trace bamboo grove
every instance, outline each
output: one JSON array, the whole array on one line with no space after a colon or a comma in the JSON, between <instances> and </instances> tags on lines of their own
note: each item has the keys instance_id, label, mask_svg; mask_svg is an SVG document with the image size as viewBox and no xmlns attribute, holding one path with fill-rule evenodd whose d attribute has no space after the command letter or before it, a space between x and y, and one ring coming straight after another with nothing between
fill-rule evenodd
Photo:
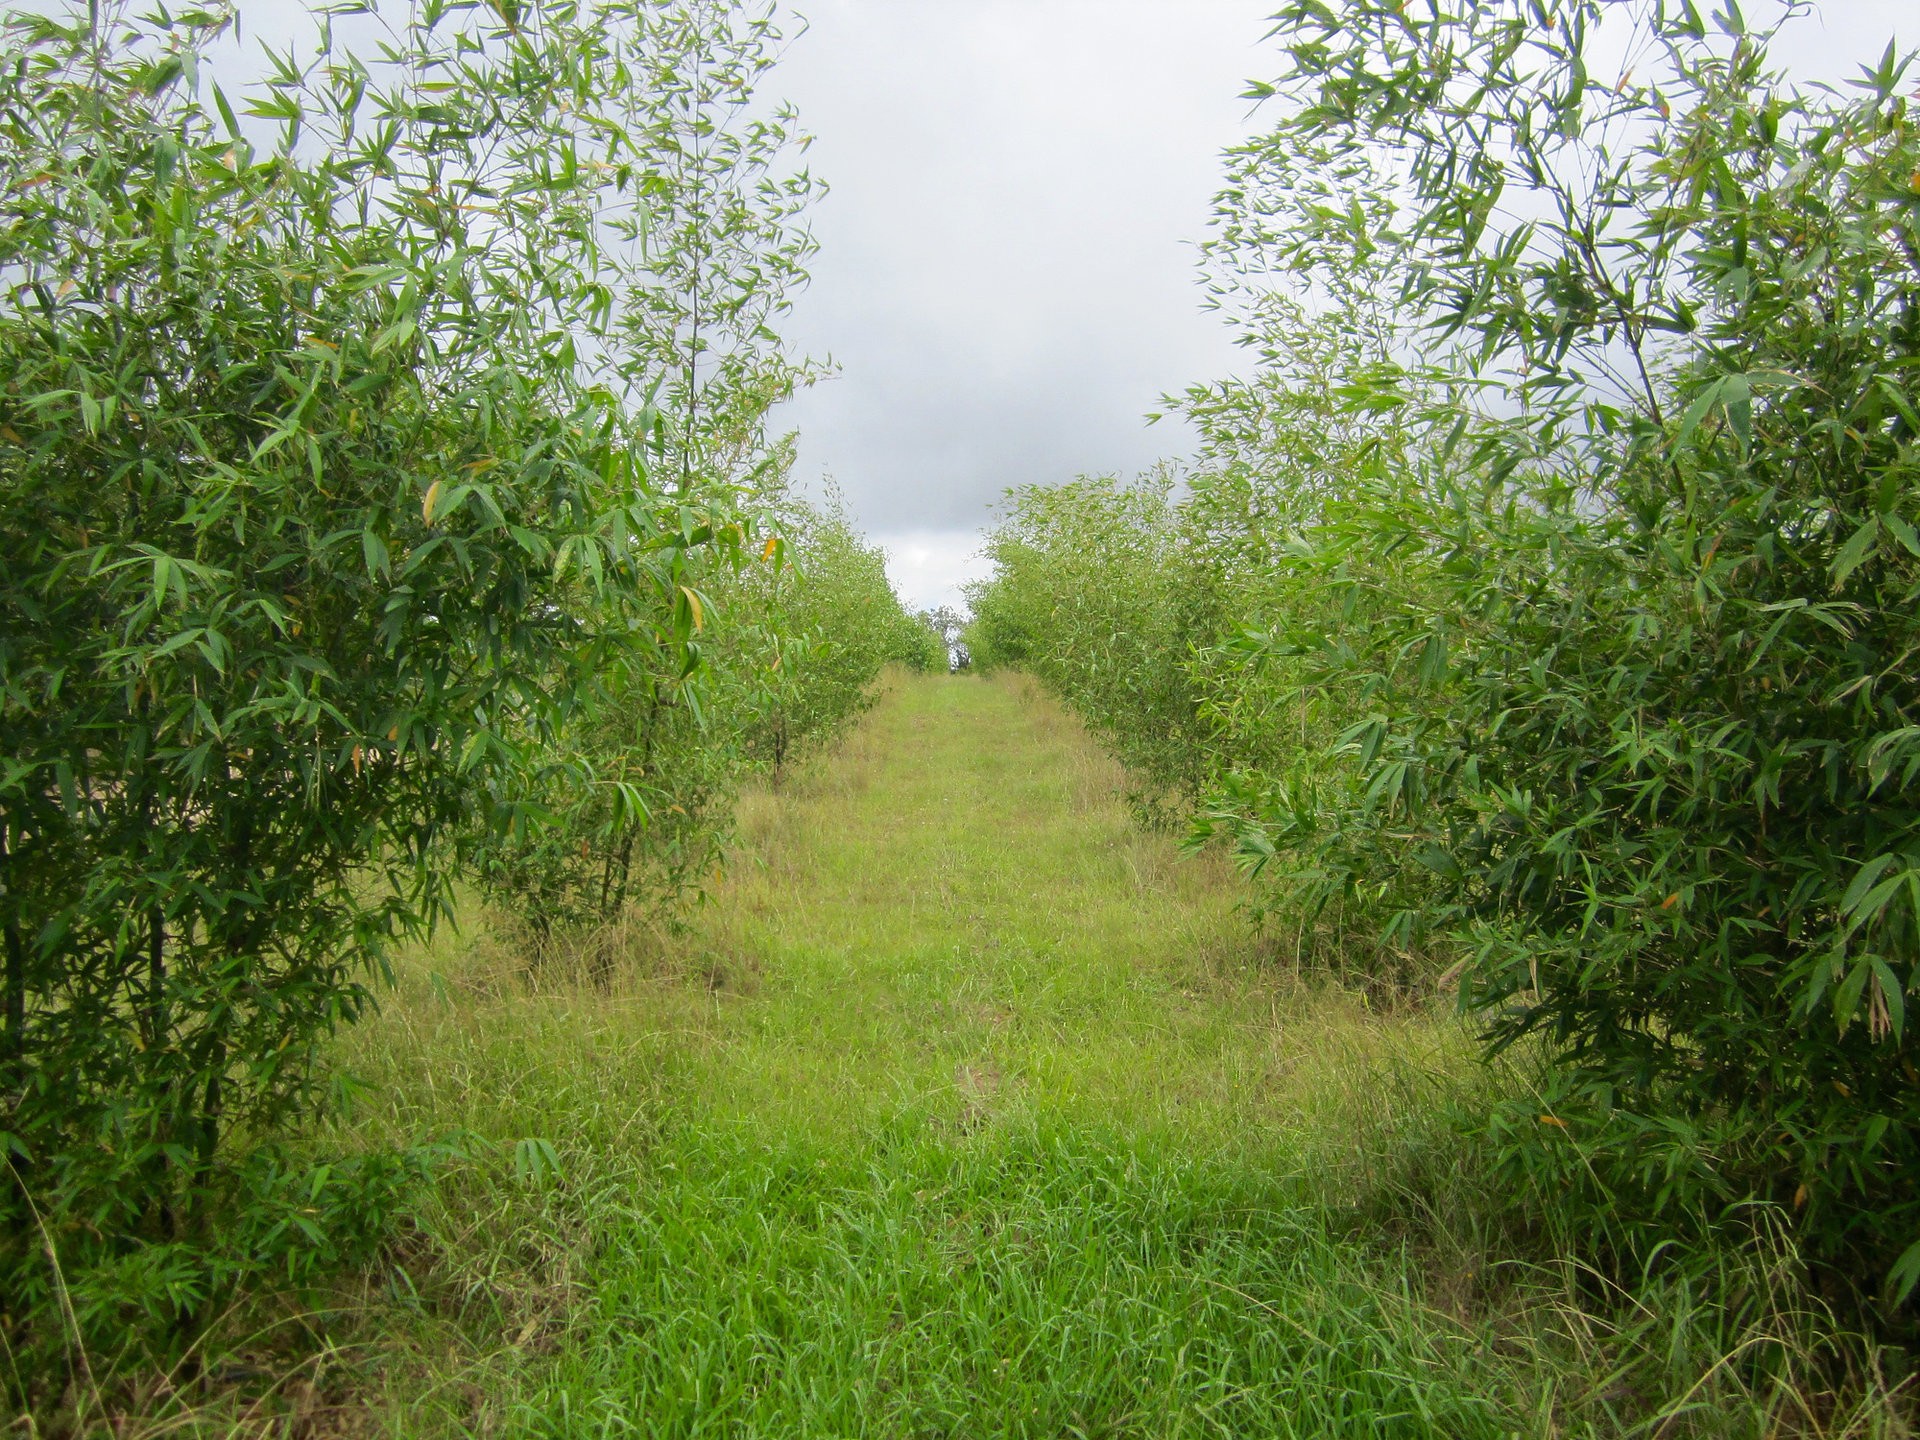
<instances>
[{"instance_id":1,"label":"bamboo grove","mask_svg":"<svg viewBox=\"0 0 1920 1440\"><path fill-rule=\"evenodd\" d=\"M5 944L0 1060L0 1325L12 1363L0 1386L59 1389L86 1355L188 1353L196 1331L254 1275L300 1283L370 1245L434 1152L316 1157L297 1142L339 1087L324 1061L329 1036L365 1011L393 946L448 921L459 886L523 925L531 958L565 928L631 908L669 912L702 884L740 779L815 742L857 711L883 662L944 663L936 639L899 608L875 552L834 508L808 507L786 488L792 448L766 429L768 408L818 373L776 335L812 249L805 213L821 187L797 161L805 136L757 88L782 39L769 8L711 0L494 7L429 0L361 56L335 40L362 7L326 11L313 53L278 55L262 82L229 97L208 66L231 12L102 7L9 17L0 109L0 894Z\"/></svg>"},{"instance_id":2,"label":"bamboo grove","mask_svg":"<svg viewBox=\"0 0 1920 1440\"><path fill-rule=\"evenodd\" d=\"M1361 985L1456 997L1492 1051L1536 1068L1521 1094L1466 1118L1502 1169L1629 1275L1701 1239L1785 1231L1827 1290L1891 1306L1920 1279L1920 1080L1907 1010L1920 957L1920 729L1913 666L1920 578L1920 135L1910 107L1915 70L1893 47L1841 90L1792 86L1736 6L1499 3L1461 7L1296 0L1273 23L1284 74L1259 88L1266 133L1232 152L1205 263L1210 293L1249 349L1246 374L1172 398L1202 437L1190 466L1012 492L989 546L998 572L973 593L975 662L1029 667L1075 705L1140 777L1140 805L1238 853L1276 938Z\"/></svg>"}]
</instances>

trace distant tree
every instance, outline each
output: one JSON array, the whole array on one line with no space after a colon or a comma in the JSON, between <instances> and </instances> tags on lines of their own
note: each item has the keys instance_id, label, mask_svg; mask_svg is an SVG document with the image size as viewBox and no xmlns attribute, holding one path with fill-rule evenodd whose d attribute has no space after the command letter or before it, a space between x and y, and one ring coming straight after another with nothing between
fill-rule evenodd
<instances>
[{"instance_id":1,"label":"distant tree","mask_svg":"<svg viewBox=\"0 0 1920 1440\"><path fill-rule=\"evenodd\" d=\"M942 605L919 612L921 622L936 635L947 655L949 671L956 673L970 668L972 663L970 647L966 638L966 632L969 622L965 614L951 605Z\"/></svg>"}]
</instances>

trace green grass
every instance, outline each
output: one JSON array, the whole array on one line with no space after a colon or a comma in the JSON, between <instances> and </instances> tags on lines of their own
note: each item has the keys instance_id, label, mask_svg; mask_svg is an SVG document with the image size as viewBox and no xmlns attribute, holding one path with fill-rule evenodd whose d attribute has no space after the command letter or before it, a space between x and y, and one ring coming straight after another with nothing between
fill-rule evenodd
<instances>
[{"instance_id":1,"label":"green grass","mask_svg":"<svg viewBox=\"0 0 1920 1440\"><path fill-rule=\"evenodd\" d=\"M900 680L842 747L744 802L731 870L686 936L601 936L623 959L613 986L597 989L557 962L539 974L481 932L447 940L406 967L380 1018L349 1036L345 1061L369 1083L344 1139L371 1144L461 1134L463 1150L389 1265L308 1325L319 1357L274 1391L311 1434L606 1436L1434 1436L1907 1434L1870 1375L1836 1399L1812 1394L1791 1362L1805 1342L1765 1305L1733 1316L1670 1287L1612 1303L1582 1292L1578 1270L1517 1247L1442 1113L1449 1098L1489 1084L1445 1014L1372 1012L1362 998L1303 981L1264 953L1235 909L1240 883L1217 857L1181 858L1173 842L1129 825L1119 775L1070 720L1020 680Z\"/></svg>"},{"instance_id":2,"label":"green grass","mask_svg":"<svg viewBox=\"0 0 1920 1440\"><path fill-rule=\"evenodd\" d=\"M661 1153L645 1201L606 1234L589 1327L511 1415L512 1427L538 1434L596 1434L607 1419L620 1431L648 1435L1321 1435L1348 1421L1388 1434L1502 1435L1498 1407L1472 1385L1472 1344L1427 1325L1404 1296L1361 1283L1324 1228L1272 1179L1243 1168L1131 1145L1124 1135L1020 1125L965 1140L930 1137L927 1116L910 1112L854 1146L776 1144L738 1133L690 1134Z\"/></svg>"}]
</instances>

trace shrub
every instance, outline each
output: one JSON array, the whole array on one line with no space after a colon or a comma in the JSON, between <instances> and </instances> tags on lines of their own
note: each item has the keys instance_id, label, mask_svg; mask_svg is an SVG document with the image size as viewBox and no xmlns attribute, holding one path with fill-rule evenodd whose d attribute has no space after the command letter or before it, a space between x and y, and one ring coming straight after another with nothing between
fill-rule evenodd
<instances>
[{"instance_id":1,"label":"shrub","mask_svg":"<svg viewBox=\"0 0 1920 1440\"><path fill-rule=\"evenodd\" d=\"M637 210L616 220L616 233L641 248L645 278L615 318L617 352L653 380L649 462L665 503L652 533L634 541L652 551L653 618L582 679L574 716L560 733L528 737L526 765L502 773L491 797L502 822L483 832L465 858L485 897L524 925L536 957L555 930L607 922L631 904L670 922L715 868L738 780L752 761L746 733L774 722L777 694L754 681L751 655L795 643L746 574L777 558L784 482L793 447L766 434L767 411L817 375L817 366L790 354L777 332L815 246L802 218L822 187L792 161L808 142L789 109L767 107L759 88L785 41L769 7L718 0L656 2L622 9L629 32L617 85L624 162L633 168Z\"/></svg>"},{"instance_id":2,"label":"shrub","mask_svg":"<svg viewBox=\"0 0 1920 1440\"><path fill-rule=\"evenodd\" d=\"M643 188L622 79L638 10L557 6L523 28L513 8L423 7L374 70L326 50L304 71L288 60L238 109L199 75L222 18L195 11L136 20L112 4L75 16L13 15L0 91L0 272L0 695L4 1005L0 1018L0 1281L11 1384L54 1385L56 1259L82 1317L183 1335L216 1309L236 1278L221 1231L260 1211L249 1146L322 1103L317 1063L328 1034L368 1005L364 979L395 938L427 925L448 906L447 841L488 819L481 799L579 708L582 675L686 649L671 619L691 603L677 577L689 554L724 542L725 497L662 492L648 469L647 369L619 349L622 322L650 281L610 241L607 221Z\"/></svg>"},{"instance_id":3,"label":"shrub","mask_svg":"<svg viewBox=\"0 0 1920 1440\"><path fill-rule=\"evenodd\" d=\"M916 673L947 673L951 668L951 653L943 627L938 627L923 614L903 611L901 618L893 628L893 639L889 657Z\"/></svg>"},{"instance_id":4,"label":"shrub","mask_svg":"<svg viewBox=\"0 0 1920 1440\"><path fill-rule=\"evenodd\" d=\"M985 552L995 565L994 575L967 592L974 618L966 633L974 661L984 667L1011 666L1027 669L1070 704L1143 783L1132 798L1143 815L1157 821L1169 819L1167 795L1190 801L1209 767L1209 756L1186 663L1190 641L1178 603L1184 572L1172 492L1173 472L1163 469L1128 485L1110 477L1085 477L1061 486L1028 486L1009 493L1007 510L990 536Z\"/></svg>"},{"instance_id":5,"label":"shrub","mask_svg":"<svg viewBox=\"0 0 1920 1440\"><path fill-rule=\"evenodd\" d=\"M1579 1178L1597 1220L1630 1252L1772 1205L1829 1273L1910 1293L1920 1275L1920 1077L1905 1014L1920 959L1920 733L1911 676L1920 570L1914 315L1920 312L1920 146L1895 49L1863 72L1852 97L1794 92L1768 68L1768 40L1728 7L1709 25L1690 4L1652 6L1640 22L1588 1L1490 3L1417 19L1396 0L1297 1L1275 19L1288 71L1260 93L1285 112L1271 131L1233 152L1209 254L1211 286L1258 360L1250 376L1179 397L1204 439L1184 494L1098 482L1019 492L991 547L999 570L974 596L981 655L1029 667L1079 707L1130 765L1198 802L1198 836L1226 835L1279 904L1373 922L1376 971L1457 946L1462 996L1494 1049L1536 1045L1552 1064L1545 1094L1491 1126L1512 1169ZM1599 74L1601 50L1637 56L1631 72Z\"/></svg>"},{"instance_id":6,"label":"shrub","mask_svg":"<svg viewBox=\"0 0 1920 1440\"><path fill-rule=\"evenodd\" d=\"M1574 1129L1658 1230L1756 1199L1783 1207L1813 1256L1906 1293L1920 1274L1920 1086L1905 1009L1915 981L1920 754L1911 672L1919 559L1914 362L1919 146L1892 48L1849 98L1792 92L1767 68L1767 42L1728 7L1712 34L1691 5L1654 8L1632 74L1595 73L1599 4L1492 4L1416 25L1394 4L1289 5L1277 22L1292 68L1274 88L1288 114L1263 146L1284 163L1307 151L1383 177L1401 215L1355 236L1393 253L1408 353L1419 347L1423 391L1380 380L1350 397L1418 438L1414 473L1332 503L1299 551L1302 570L1376 602L1367 625L1304 623L1275 643L1324 684L1361 684L1367 703L1338 746L1353 775L1284 825L1313 862L1429 877L1444 891L1433 918L1472 944L1463 990L1496 1048L1536 1038L1560 1064L1536 1146ZM1311 286L1323 262L1307 244L1277 256L1278 277ZM1366 584L1390 565L1413 582Z\"/></svg>"},{"instance_id":7,"label":"shrub","mask_svg":"<svg viewBox=\"0 0 1920 1440\"><path fill-rule=\"evenodd\" d=\"M929 632L904 611L887 578L883 551L863 541L835 496L820 508L790 499L782 507L780 561L761 572L759 591L741 597L747 613L760 617L766 631L759 654L744 656L765 688L756 704L741 709L754 717L747 750L777 777L789 761L839 732L873 702L875 681L890 660L926 668Z\"/></svg>"}]
</instances>

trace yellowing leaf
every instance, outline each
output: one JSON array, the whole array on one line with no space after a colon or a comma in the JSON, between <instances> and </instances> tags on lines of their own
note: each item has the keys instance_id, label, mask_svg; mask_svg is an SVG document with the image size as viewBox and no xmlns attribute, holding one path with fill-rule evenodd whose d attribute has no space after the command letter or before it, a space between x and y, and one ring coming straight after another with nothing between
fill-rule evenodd
<instances>
[{"instance_id":1,"label":"yellowing leaf","mask_svg":"<svg viewBox=\"0 0 1920 1440\"><path fill-rule=\"evenodd\" d=\"M778 538L770 535L763 548L762 555L763 561L771 560L776 550L778 543Z\"/></svg>"},{"instance_id":2,"label":"yellowing leaf","mask_svg":"<svg viewBox=\"0 0 1920 1440\"><path fill-rule=\"evenodd\" d=\"M698 631L703 630L703 611L699 598L695 592L688 588L683 586L680 591L686 598L691 611L694 629Z\"/></svg>"},{"instance_id":3,"label":"yellowing leaf","mask_svg":"<svg viewBox=\"0 0 1920 1440\"><path fill-rule=\"evenodd\" d=\"M433 521L433 512L442 484L441 479L435 479L429 487L422 501L422 515L424 523L431 525Z\"/></svg>"}]
</instances>

